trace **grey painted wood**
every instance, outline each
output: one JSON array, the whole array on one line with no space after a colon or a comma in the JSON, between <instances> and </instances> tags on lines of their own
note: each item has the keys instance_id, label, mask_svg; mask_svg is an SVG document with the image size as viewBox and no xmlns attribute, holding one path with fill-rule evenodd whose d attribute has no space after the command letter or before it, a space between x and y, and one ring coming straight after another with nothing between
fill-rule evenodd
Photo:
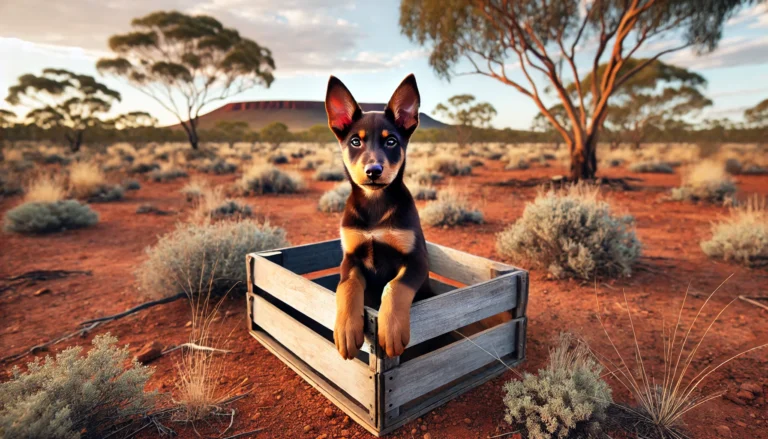
<instances>
[{"instance_id":1,"label":"grey painted wood","mask_svg":"<svg viewBox=\"0 0 768 439\"><path fill-rule=\"evenodd\" d=\"M504 363L499 362L481 371L466 376L456 384L437 393L402 411L397 418L391 419L385 419L385 427L380 430L380 435L385 435L395 430L405 424L429 412L466 392L500 375L509 369L507 367L516 367L520 362L509 356L500 358Z\"/></svg>"},{"instance_id":2,"label":"grey painted wood","mask_svg":"<svg viewBox=\"0 0 768 439\"><path fill-rule=\"evenodd\" d=\"M253 259L253 281L254 285L299 311L331 330L334 328L336 308L335 301L335 293L287 269L256 255Z\"/></svg>"},{"instance_id":3,"label":"grey painted wood","mask_svg":"<svg viewBox=\"0 0 768 439\"><path fill-rule=\"evenodd\" d=\"M342 359L334 345L318 334L303 325L283 312L260 296L253 296L253 309L254 323L307 364L343 390L365 407L372 406L375 402L373 373L368 370L368 366L356 359L349 361Z\"/></svg>"},{"instance_id":4,"label":"grey painted wood","mask_svg":"<svg viewBox=\"0 0 768 439\"><path fill-rule=\"evenodd\" d=\"M518 299L516 285L520 278L520 272L514 272L482 283L457 289L441 295L416 303L411 309L411 337L409 347L499 313L516 307Z\"/></svg>"},{"instance_id":5,"label":"grey painted wood","mask_svg":"<svg viewBox=\"0 0 768 439\"><path fill-rule=\"evenodd\" d=\"M492 278L491 270L501 270L516 269L514 267L477 256L429 242L427 242L427 249L429 260L429 266L431 271L447 278L455 280L466 285L471 285L486 281Z\"/></svg>"},{"instance_id":6,"label":"grey painted wood","mask_svg":"<svg viewBox=\"0 0 768 439\"><path fill-rule=\"evenodd\" d=\"M375 407L364 410L336 388L334 384L321 375L314 372L306 363L282 346L269 335L261 330L256 330L249 333L268 350L327 398L359 424L376 437L380 436L379 427L374 424L377 420L375 416Z\"/></svg>"},{"instance_id":7,"label":"grey painted wood","mask_svg":"<svg viewBox=\"0 0 768 439\"><path fill-rule=\"evenodd\" d=\"M440 281L436 279L430 278L429 281L432 292L437 295L443 294L457 289L457 287Z\"/></svg>"},{"instance_id":8,"label":"grey painted wood","mask_svg":"<svg viewBox=\"0 0 768 439\"><path fill-rule=\"evenodd\" d=\"M333 240L285 248L276 250L283 254L283 266L297 274L303 274L340 266L343 255L340 238Z\"/></svg>"},{"instance_id":9,"label":"grey painted wood","mask_svg":"<svg viewBox=\"0 0 768 439\"><path fill-rule=\"evenodd\" d=\"M422 396L480 368L496 361L512 352L516 349L518 321L510 321L489 329L420 357L414 359L384 373L387 390L384 396L384 410L390 410Z\"/></svg>"}]
</instances>

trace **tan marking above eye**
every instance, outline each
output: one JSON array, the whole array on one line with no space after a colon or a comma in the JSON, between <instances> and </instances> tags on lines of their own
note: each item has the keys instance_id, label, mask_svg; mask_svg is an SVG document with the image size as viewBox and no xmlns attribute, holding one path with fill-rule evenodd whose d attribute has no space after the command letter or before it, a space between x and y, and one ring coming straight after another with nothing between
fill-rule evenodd
<instances>
[{"instance_id":1,"label":"tan marking above eye","mask_svg":"<svg viewBox=\"0 0 768 439\"><path fill-rule=\"evenodd\" d=\"M363 129L362 129L358 131L358 136L362 139L360 140L364 140L366 135L366 131Z\"/></svg>"},{"instance_id":2,"label":"tan marking above eye","mask_svg":"<svg viewBox=\"0 0 768 439\"><path fill-rule=\"evenodd\" d=\"M387 136L388 138L389 134L388 130L384 129L383 131L382 129L382 137L386 138Z\"/></svg>"}]
</instances>

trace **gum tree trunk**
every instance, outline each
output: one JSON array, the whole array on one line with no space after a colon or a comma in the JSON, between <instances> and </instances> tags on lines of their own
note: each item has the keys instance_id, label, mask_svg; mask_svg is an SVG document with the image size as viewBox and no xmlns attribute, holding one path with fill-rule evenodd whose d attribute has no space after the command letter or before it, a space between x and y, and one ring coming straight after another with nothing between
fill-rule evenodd
<instances>
[{"instance_id":1,"label":"gum tree trunk","mask_svg":"<svg viewBox=\"0 0 768 439\"><path fill-rule=\"evenodd\" d=\"M571 153L570 178L572 181L591 180L595 178L597 169L596 153L597 143L597 137L594 135L588 135L582 144L573 143L569 144L569 149Z\"/></svg>"}]
</instances>

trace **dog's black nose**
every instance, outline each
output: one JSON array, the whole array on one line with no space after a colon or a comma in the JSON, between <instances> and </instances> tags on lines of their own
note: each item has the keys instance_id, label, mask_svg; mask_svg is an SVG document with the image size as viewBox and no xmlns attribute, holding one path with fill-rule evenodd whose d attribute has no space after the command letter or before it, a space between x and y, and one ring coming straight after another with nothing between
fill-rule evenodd
<instances>
[{"instance_id":1,"label":"dog's black nose","mask_svg":"<svg viewBox=\"0 0 768 439\"><path fill-rule=\"evenodd\" d=\"M365 166L365 172L368 177L372 180L376 180L377 179L381 176L383 169L383 167L379 164L369 164Z\"/></svg>"}]
</instances>

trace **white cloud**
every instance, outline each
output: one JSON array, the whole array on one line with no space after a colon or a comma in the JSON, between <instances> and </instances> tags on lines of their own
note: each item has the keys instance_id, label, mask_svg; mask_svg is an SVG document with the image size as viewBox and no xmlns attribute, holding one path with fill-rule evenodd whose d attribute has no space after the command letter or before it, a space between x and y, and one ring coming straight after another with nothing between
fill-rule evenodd
<instances>
[{"instance_id":1,"label":"white cloud","mask_svg":"<svg viewBox=\"0 0 768 439\"><path fill-rule=\"evenodd\" d=\"M666 58L665 61L673 64L695 69L706 69L728 67L733 67L768 63L768 36L763 36L755 38L750 38L741 36L724 39L719 45L718 49L713 53L702 56L697 56L693 51L686 51L678 52Z\"/></svg>"},{"instance_id":2,"label":"white cloud","mask_svg":"<svg viewBox=\"0 0 768 439\"><path fill-rule=\"evenodd\" d=\"M72 0L65 2L52 2L48 0L5 0L0 3L0 37L13 38L37 44L29 50L57 50L72 51L78 48L89 54L108 52L107 41L110 35L130 30L130 20L157 10L178 10L190 13L208 14L272 50L277 65L276 76L290 76L307 73L326 73L330 71L376 71L398 66L413 55L412 51L396 54L372 54L359 51L359 43L367 34L355 24L339 17L340 13L355 8L354 0L198 0L194 1L172 0Z\"/></svg>"}]
</instances>

